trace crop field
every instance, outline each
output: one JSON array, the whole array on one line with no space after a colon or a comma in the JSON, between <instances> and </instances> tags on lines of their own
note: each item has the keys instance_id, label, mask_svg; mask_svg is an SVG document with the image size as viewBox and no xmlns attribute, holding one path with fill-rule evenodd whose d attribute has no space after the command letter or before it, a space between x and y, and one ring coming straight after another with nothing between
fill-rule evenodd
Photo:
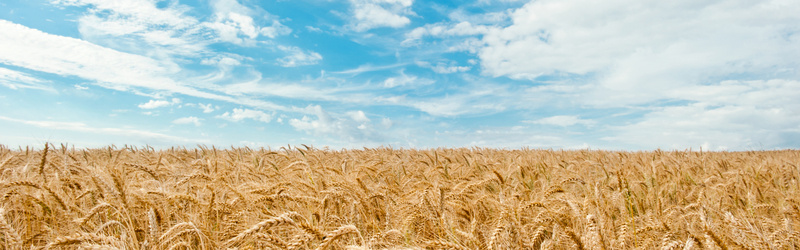
<instances>
[{"instance_id":1,"label":"crop field","mask_svg":"<svg viewBox=\"0 0 800 250\"><path fill-rule=\"evenodd\" d=\"M800 152L796 150L735 152L651 151L635 152L584 150L506 150L473 148L420 150L383 148L352 150L329 150L303 146L274 149L232 148L224 149L204 147L163 149L110 146L96 149L78 149L63 145L49 145L35 149L0 147L0 248L8 249L800 249Z\"/></svg>"}]
</instances>

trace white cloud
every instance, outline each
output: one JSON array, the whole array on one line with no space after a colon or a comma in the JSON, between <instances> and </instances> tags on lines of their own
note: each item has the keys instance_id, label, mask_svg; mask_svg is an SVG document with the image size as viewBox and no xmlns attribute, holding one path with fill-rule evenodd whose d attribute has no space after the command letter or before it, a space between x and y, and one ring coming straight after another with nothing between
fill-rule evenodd
<instances>
[{"instance_id":1,"label":"white cloud","mask_svg":"<svg viewBox=\"0 0 800 250\"><path fill-rule=\"evenodd\" d=\"M241 45L253 45L260 36L271 38L291 33L291 29L283 25L268 13L256 11L242 5L237 0L215 0L210 2L214 12L213 19L207 22L201 21L189 15L191 8L174 1L165 6L157 6L163 1L141 0L54 0L54 4L69 6L85 6L89 8L88 13L78 18L79 28L82 38L93 43L122 51L158 57L162 60L175 60L174 56L198 57L215 53L209 51L207 46L213 43L226 42ZM262 27L254 17L262 18L271 24Z\"/></svg>"},{"instance_id":2,"label":"white cloud","mask_svg":"<svg viewBox=\"0 0 800 250\"><path fill-rule=\"evenodd\" d=\"M286 107L265 101L245 98L236 98L205 92L185 85L169 77L179 72L179 67L171 62L157 60L143 56L118 51L96 45L79 39L49 34L4 20L0 20L0 30L6 31L0 38L0 63L21 67L33 70L67 76L75 76L93 81L96 85L106 88L139 93L135 88L144 88L149 90L164 91L202 98L217 100L266 109L287 110Z\"/></svg>"},{"instance_id":3,"label":"white cloud","mask_svg":"<svg viewBox=\"0 0 800 250\"><path fill-rule=\"evenodd\" d=\"M116 51L73 38L58 36L45 33L0 19L0 29L7 31L4 36L0 36L0 62L30 69L62 75L73 75L114 85L143 87L162 90L170 90L176 92L194 92L163 76L169 73L174 73L174 65L168 65L146 57Z\"/></svg>"},{"instance_id":4,"label":"white cloud","mask_svg":"<svg viewBox=\"0 0 800 250\"><path fill-rule=\"evenodd\" d=\"M389 129L394 125L394 121L393 121L389 118L382 118L381 121L381 125L382 125L384 129Z\"/></svg>"},{"instance_id":5,"label":"white cloud","mask_svg":"<svg viewBox=\"0 0 800 250\"><path fill-rule=\"evenodd\" d=\"M795 46L800 40L798 31L800 22L800 2L782 1L756 1L733 4L727 1L715 2L682 1L676 2L645 2L630 0L606 1L602 2L578 0L545 0L531 2L512 13L513 24L504 28L492 28L482 37L486 46L480 49L479 56L485 73L495 76L508 76L513 78L530 79L543 75L574 74L595 74L599 83L595 101L603 97L623 105L651 101L666 89L704 83L707 79L722 78L732 74L771 74L797 68L800 51Z\"/></svg>"},{"instance_id":6,"label":"white cloud","mask_svg":"<svg viewBox=\"0 0 800 250\"><path fill-rule=\"evenodd\" d=\"M207 104L199 103L198 104L201 109L203 109L203 113L210 113L216 110L217 109L219 109L219 107L215 107L215 106L211 104Z\"/></svg>"},{"instance_id":7,"label":"white cloud","mask_svg":"<svg viewBox=\"0 0 800 250\"><path fill-rule=\"evenodd\" d=\"M252 95L275 96L297 99L310 100L338 100L338 99L333 90L324 88L295 83L265 83L258 81L250 81L246 82L225 85L223 91L228 94L233 95Z\"/></svg>"},{"instance_id":8,"label":"white cloud","mask_svg":"<svg viewBox=\"0 0 800 250\"><path fill-rule=\"evenodd\" d=\"M308 116L304 116L300 119L290 119L289 124L299 131L303 131L315 135L319 135L330 136L343 139L350 142L359 142L363 143L380 141L381 137L371 124L371 120L367 118L363 111L356 111L346 112L344 116L333 115L325 111L318 105L313 105L305 108L305 112L315 115L316 119Z\"/></svg>"},{"instance_id":9,"label":"white cloud","mask_svg":"<svg viewBox=\"0 0 800 250\"><path fill-rule=\"evenodd\" d=\"M151 100L146 103L143 103L137 106L140 108L143 109L153 109L158 108L165 107L181 103L181 100L177 98L172 98L171 102L166 100Z\"/></svg>"},{"instance_id":10,"label":"white cloud","mask_svg":"<svg viewBox=\"0 0 800 250\"><path fill-rule=\"evenodd\" d=\"M270 123L272 116L262 111L257 110L245 109L233 109L232 112L226 112L223 114L216 117L235 122L241 121L245 119L250 119L266 123Z\"/></svg>"},{"instance_id":11,"label":"white cloud","mask_svg":"<svg viewBox=\"0 0 800 250\"><path fill-rule=\"evenodd\" d=\"M726 81L718 84L671 91L670 95L678 95L687 100L692 100L689 104L655 108L634 123L614 127L615 134L606 138L610 142L624 143L641 148L667 147L679 149L692 147L716 150L723 149L746 150L797 147L800 140L800 98L800 81L786 80L772 80L768 81Z\"/></svg>"},{"instance_id":12,"label":"white cloud","mask_svg":"<svg viewBox=\"0 0 800 250\"><path fill-rule=\"evenodd\" d=\"M765 109L756 107L740 106L730 106L714 107L700 104L659 108L643 117L641 121L615 128L617 134L604 139L617 143L624 143L639 148L645 148L668 147L673 149L700 148L715 150L725 149L744 150L754 150L796 147L800 136L800 116L795 111L779 108Z\"/></svg>"},{"instance_id":13,"label":"white cloud","mask_svg":"<svg viewBox=\"0 0 800 250\"><path fill-rule=\"evenodd\" d=\"M473 25L472 23L465 21L454 24L447 24L441 23L431 24L427 24L421 27L416 28L405 34L406 39L402 43L405 45L415 44L419 40L427 36L440 38L449 37L471 36L488 33L489 27L482 25Z\"/></svg>"},{"instance_id":14,"label":"white cloud","mask_svg":"<svg viewBox=\"0 0 800 250\"><path fill-rule=\"evenodd\" d=\"M321 29L313 26L305 26L307 30L312 32L321 33L322 31Z\"/></svg>"},{"instance_id":15,"label":"white cloud","mask_svg":"<svg viewBox=\"0 0 800 250\"><path fill-rule=\"evenodd\" d=\"M357 111L350 111L345 113L354 121L361 123L366 123L370 122L370 119L366 117L366 115L363 111L359 110Z\"/></svg>"},{"instance_id":16,"label":"white cloud","mask_svg":"<svg viewBox=\"0 0 800 250\"><path fill-rule=\"evenodd\" d=\"M245 60L245 58L241 56L235 55L219 55L214 57L202 59L200 63L204 65L214 65L219 66L222 68L228 68L241 65L241 60Z\"/></svg>"},{"instance_id":17,"label":"white cloud","mask_svg":"<svg viewBox=\"0 0 800 250\"><path fill-rule=\"evenodd\" d=\"M455 65L455 62L451 61L449 63L441 62L436 63L436 65L432 65L431 63L423 61L418 61L416 64L421 67L430 68L435 72L439 74L447 74L470 71L471 67L469 66L461 66Z\"/></svg>"},{"instance_id":18,"label":"white cloud","mask_svg":"<svg viewBox=\"0 0 800 250\"><path fill-rule=\"evenodd\" d=\"M292 31L290 28L282 24L279 21L275 20L272 23L272 25L267 27L263 27L260 29L260 33L265 36L270 38L274 38L276 37L290 34Z\"/></svg>"},{"instance_id":19,"label":"white cloud","mask_svg":"<svg viewBox=\"0 0 800 250\"><path fill-rule=\"evenodd\" d=\"M190 117L183 117L172 121L173 124L193 124L196 126L200 126L201 124L201 119L198 118L193 116L188 116Z\"/></svg>"},{"instance_id":20,"label":"white cloud","mask_svg":"<svg viewBox=\"0 0 800 250\"><path fill-rule=\"evenodd\" d=\"M384 80L383 84L385 88L392 88L402 86L417 86L428 85L434 83L434 81L430 79L422 78L418 78L417 76L407 75L401 71L401 75L396 77L390 77Z\"/></svg>"},{"instance_id":21,"label":"white cloud","mask_svg":"<svg viewBox=\"0 0 800 250\"><path fill-rule=\"evenodd\" d=\"M411 21L406 15L414 15L410 8L414 0L349 0L352 6L353 22L350 27L354 30L360 32L366 31L374 28L385 27L399 28L408 25Z\"/></svg>"},{"instance_id":22,"label":"white cloud","mask_svg":"<svg viewBox=\"0 0 800 250\"><path fill-rule=\"evenodd\" d=\"M172 104L168 101L162 100L150 100L149 102L138 105L139 108L144 109L152 109L169 106Z\"/></svg>"},{"instance_id":23,"label":"white cloud","mask_svg":"<svg viewBox=\"0 0 800 250\"><path fill-rule=\"evenodd\" d=\"M279 46L278 48L283 51L290 54L284 57L277 60L281 66L286 67L291 67L304 66L318 64L323 58L319 53L311 51L305 51L297 47L291 46Z\"/></svg>"},{"instance_id":24,"label":"white cloud","mask_svg":"<svg viewBox=\"0 0 800 250\"><path fill-rule=\"evenodd\" d=\"M273 20L271 26L265 27L259 27L255 22L252 16L255 11L241 4L236 0L215 0L211 2L215 12L216 21L205 25L215 30L219 36L219 40L241 45L254 45L254 41L260 34L270 38L274 38L281 35L285 35L290 33L291 29L283 25L278 20Z\"/></svg>"},{"instance_id":25,"label":"white cloud","mask_svg":"<svg viewBox=\"0 0 800 250\"><path fill-rule=\"evenodd\" d=\"M416 80L416 76L410 76L404 75L400 77L393 77L387 78L384 82L384 87L388 88L392 88L398 86L402 86L412 82Z\"/></svg>"},{"instance_id":26,"label":"white cloud","mask_svg":"<svg viewBox=\"0 0 800 250\"><path fill-rule=\"evenodd\" d=\"M197 19L184 14L188 7L174 3L162 8L157 7L156 1L123 0L57 0L52 2L56 4L70 6L88 6L90 11L85 15L78 18L79 30L84 39L100 45L128 52L145 53L160 57L164 59L174 55L193 56L200 54L208 43L202 27Z\"/></svg>"},{"instance_id":27,"label":"white cloud","mask_svg":"<svg viewBox=\"0 0 800 250\"><path fill-rule=\"evenodd\" d=\"M592 120L582 119L577 116L560 115L558 116L553 116L530 121L524 121L522 122L534 124L561 126L564 127L576 125L592 126L597 123Z\"/></svg>"},{"instance_id":28,"label":"white cloud","mask_svg":"<svg viewBox=\"0 0 800 250\"><path fill-rule=\"evenodd\" d=\"M0 66L0 84L14 90L19 89L35 89L40 90L55 91L52 87L45 85L48 81L36 78L28 74L21 72L1 67Z\"/></svg>"},{"instance_id":29,"label":"white cloud","mask_svg":"<svg viewBox=\"0 0 800 250\"><path fill-rule=\"evenodd\" d=\"M442 74L446 74L469 71L472 68L468 66L453 66L437 65L433 67L432 66L432 70L437 73Z\"/></svg>"},{"instance_id":30,"label":"white cloud","mask_svg":"<svg viewBox=\"0 0 800 250\"><path fill-rule=\"evenodd\" d=\"M340 71L334 72L331 73L340 74L349 74L356 75L364 73L369 72L381 71L400 67L407 65L408 64L401 63L400 64L396 64L376 66L369 64L359 65L357 68Z\"/></svg>"},{"instance_id":31,"label":"white cloud","mask_svg":"<svg viewBox=\"0 0 800 250\"><path fill-rule=\"evenodd\" d=\"M182 10L179 8L156 8L156 1L128 0L51 0L53 4L80 6L90 5L99 10L103 10L112 11L121 15L132 16L147 22L156 24L175 25L183 27L194 24L194 22L182 16Z\"/></svg>"},{"instance_id":32,"label":"white cloud","mask_svg":"<svg viewBox=\"0 0 800 250\"><path fill-rule=\"evenodd\" d=\"M458 91L454 90L443 96L438 96L431 98L407 96L408 95L390 96L381 96L372 99L377 103L404 106L413 108L433 116L444 117L455 117L467 114L475 115L502 112L511 106L518 96L512 95L515 93L509 93L506 87L489 84L481 83L482 85L473 82L471 85L465 86L463 90Z\"/></svg>"}]
</instances>

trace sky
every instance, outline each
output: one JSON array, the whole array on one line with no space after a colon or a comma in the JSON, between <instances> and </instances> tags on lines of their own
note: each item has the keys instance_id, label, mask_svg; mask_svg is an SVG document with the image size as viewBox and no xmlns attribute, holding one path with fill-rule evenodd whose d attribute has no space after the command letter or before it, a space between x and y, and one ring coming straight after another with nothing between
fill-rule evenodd
<instances>
[{"instance_id":1,"label":"sky","mask_svg":"<svg viewBox=\"0 0 800 250\"><path fill-rule=\"evenodd\" d=\"M383 0L46 0L1 0L0 13L0 143L12 148L55 142L88 148L110 145L275 147L304 144L335 149L370 147L416 148L465 147L636 150L760 150L800 148L800 14L800 0L647 1L637 0L487 0L465 1Z\"/></svg>"}]
</instances>

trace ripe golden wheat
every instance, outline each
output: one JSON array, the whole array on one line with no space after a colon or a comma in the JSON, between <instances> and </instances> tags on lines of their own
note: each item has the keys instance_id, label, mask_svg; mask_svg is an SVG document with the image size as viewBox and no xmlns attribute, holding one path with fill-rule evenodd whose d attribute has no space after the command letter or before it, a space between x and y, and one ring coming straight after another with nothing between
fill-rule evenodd
<instances>
[{"instance_id":1,"label":"ripe golden wheat","mask_svg":"<svg viewBox=\"0 0 800 250\"><path fill-rule=\"evenodd\" d=\"M383 148L333 151L302 147L273 150L244 148L220 149L206 147L159 149L112 146L99 149L77 149L49 144L43 150L21 149L13 150L0 145L0 249L448 249L800 249L800 185L800 151L706 152L677 151L619 152L614 151L504 150L473 148L424 150Z\"/></svg>"}]
</instances>

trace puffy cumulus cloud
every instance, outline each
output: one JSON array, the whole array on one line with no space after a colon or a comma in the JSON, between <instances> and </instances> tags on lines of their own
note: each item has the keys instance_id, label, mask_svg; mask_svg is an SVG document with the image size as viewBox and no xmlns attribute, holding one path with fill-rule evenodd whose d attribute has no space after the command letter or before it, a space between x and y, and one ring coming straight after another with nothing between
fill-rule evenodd
<instances>
[{"instance_id":1,"label":"puffy cumulus cloud","mask_svg":"<svg viewBox=\"0 0 800 250\"><path fill-rule=\"evenodd\" d=\"M173 98L171 101L163 100L151 100L146 103L139 104L138 107L142 109L154 109L179 104L181 103L181 100L177 98Z\"/></svg>"},{"instance_id":2,"label":"puffy cumulus cloud","mask_svg":"<svg viewBox=\"0 0 800 250\"><path fill-rule=\"evenodd\" d=\"M169 106L172 104L168 101L162 100L151 100L146 103L145 103L138 105L139 108L144 109L152 109Z\"/></svg>"},{"instance_id":3,"label":"puffy cumulus cloud","mask_svg":"<svg viewBox=\"0 0 800 250\"><path fill-rule=\"evenodd\" d=\"M363 125L370 122L371 121L366 115L363 111L360 110L356 111L350 111L345 113L350 117L350 119Z\"/></svg>"},{"instance_id":4,"label":"puffy cumulus cloud","mask_svg":"<svg viewBox=\"0 0 800 250\"><path fill-rule=\"evenodd\" d=\"M385 27L399 28L408 25L411 21L406 15L414 15L410 8L414 0L350 0L352 8L352 16L354 19L351 24L351 28L356 31L361 32L369 30L374 28Z\"/></svg>"},{"instance_id":5,"label":"puffy cumulus cloud","mask_svg":"<svg viewBox=\"0 0 800 250\"><path fill-rule=\"evenodd\" d=\"M216 117L219 118L235 122L241 121L245 119L249 119L266 123L269 123L272 119L272 115L266 113L262 111L249 109L233 109L232 112L226 112Z\"/></svg>"},{"instance_id":6,"label":"puffy cumulus cloud","mask_svg":"<svg viewBox=\"0 0 800 250\"><path fill-rule=\"evenodd\" d=\"M291 33L291 29L282 24L277 20L273 20L270 26L260 27L253 18L255 11L241 4L236 0L216 0L211 2L215 12L216 20L206 25L216 31L221 41L229 42L242 45L252 45L256 38L262 35L271 38Z\"/></svg>"},{"instance_id":7,"label":"puffy cumulus cloud","mask_svg":"<svg viewBox=\"0 0 800 250\"><path fill-rule=\"evenodd\" d=\"M260 33L265 36L271 38L276 38L276 37L290 34L292 31L292 29L282 24L278 21L277 20L273 20L271 25L269 26L263 27L260 29Z\"/></svg>"},{"instance_id":8,"label":"puffy cumulus cloud","mask_svg":"<svg viewBox=\"0 0 800 250\"><path fill-rule=\"evenodd\" d=\"M184 117L176 119L171 122L174 124L193 124L196 126L200 126L201 124L201 119L193 116L188 116L190 117Z\"/></svg>"},{"instance_id":9,"label":"puffy cumulus cloud","mask_svg":"<svg viewBox=\"0 0 800 250\"><path fill-rule=\"evenodd\" d=\"M586 119L582 119L577 116L563 115L554 116L542 118L537 120L523 121L523 122L532 124L549 125L559 126L564 127L578 125L588 126L592 126L596 124L596 121Z\"/></svg>"},{"instance_id":10,"label":"puffy cumulus cloud","mask_svg":"<svg viewBox=\"0 0 800 250\"><path fill-rule=\"evenodd\" d=\"M370 120L363 111L353 111L347 112L343 115L332 114L325 111L318 105L312 105L305 108L304 112L308 113L316 117L304 116L300 119L290 119L289 124L299 131L303 131L310 134L327 136L352 142L362 142L366 143L382 141L382 137L375 129Z\"/></svg>"},{"instance_id":11,"label":"puffy cumulus cloud","mask_svg":"<svg viewBox=\"0 0 800 250\"><path fill-rule=\"evenodd\" d=\"M210 113L218 109L219 109L219 107L209 103L209 104L198 103L198 105L203 111L203 113Z\"/></svg>"},{"instance_id":12,"label":"puffy cumulus cloud","mask_svg":"<svg viewBox=\"0 0 800 250\"><path fill-rule=\"evenodd\" d=\"M706 79L744 73L760 74L795 68L800 51L795 46L800 40L800 16L794 14L800 11L800 2L776 0L735 3L728 1L701 2L693 1L647 2L631 0L603 1L570 0L566 1L546 0L530 2L512 13L513 24L507 27L490 29L483 37L484 47L478 52L485 72L492 75L531 79L539 76L564 73L583 75L596 73L601 87L617 92L632 93L644 92L648 96L678 85L700 83Z\"/></svg>"},{"instance_id":13,"label":"puffy cumulus cloud","mask_svg":"<svg viewBox=\"0 0 800 250\"><path fill-rule=\"evenodd\" d=\"M381 119L381 124L383 127L383 129L391 129L395 122L389 118L387 117L385 117Z\"/></svg>"},{"instance_id":14,"label":"puffy cumulus cloud","mask_svg":"<svg viewBox=\"0 0 800 250\"><path fill-rule=\"evenodd\" d=\"M284 67L291 67L304 66L318 64L323 58L319 53L311 51L305 51L300 48L292 46L279 46L278 48L282 51L290 54L282 58L277 59L280 65Z\"/></svg>"}]
</instances>

